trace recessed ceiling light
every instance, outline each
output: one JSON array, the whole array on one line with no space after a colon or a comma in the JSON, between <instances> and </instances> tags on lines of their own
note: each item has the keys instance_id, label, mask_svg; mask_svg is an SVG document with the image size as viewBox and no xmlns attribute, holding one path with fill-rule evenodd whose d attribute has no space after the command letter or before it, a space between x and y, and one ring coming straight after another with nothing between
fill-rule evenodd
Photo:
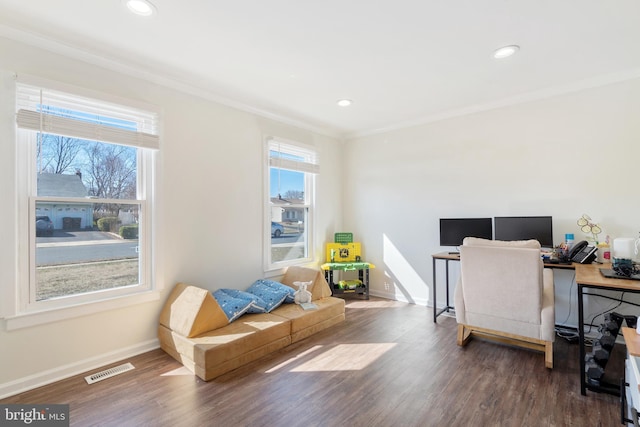
<instances>
[{"instance_id":1,"label":"recessed ceiling light","mask_svg":"<svg viewBox=\"0 0 640 427\"><path fill-rule=\"evenodd\" d=\"M352 105L353 101L349 99L341 99L337 101L337 105L341 106L342 107L346 107Z\"/></svg>"},{"instance_id":2,"label":"recessed ceiling light","mask_svg":"<svg viewBox=\"0 0 640 427\"><path fill-rule=\"evenodd\" d=\"M133 13L142 16L149 16L153 15L156 11L155 6L150 2L146 0L123 0L128 9Z\"/></svg>"},{"instance_id":3,"label":"recessed ceiling light","mask_svg":"<svg viewBox=\"0 0 640 427\"><path fill-rule=\"evenodd\" d=\"M509 57L516 53L520 48L518 45L508 45L510 46L505 46L500 48L495 51L494 52L493 56L497 59L501 59Z\"/></svg>"}]
</instances>

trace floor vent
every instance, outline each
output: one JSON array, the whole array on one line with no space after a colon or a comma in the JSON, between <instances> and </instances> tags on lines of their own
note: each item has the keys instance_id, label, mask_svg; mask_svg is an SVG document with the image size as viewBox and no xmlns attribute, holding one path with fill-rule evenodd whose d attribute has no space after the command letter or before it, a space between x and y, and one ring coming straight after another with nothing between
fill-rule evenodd
<instances>
[{"instance_id":1,"label":"floor vent","mask_svg":"<svg viewBox=\"0 0 640 427\"><path fill-rule=\"evenodd\" d=\"M135 369L131 363L125 363L127 364L120 365L85 377L85 379L88 384L92 384L100 381L117 375L131 370Z\"/></svg>"}]
</instances>

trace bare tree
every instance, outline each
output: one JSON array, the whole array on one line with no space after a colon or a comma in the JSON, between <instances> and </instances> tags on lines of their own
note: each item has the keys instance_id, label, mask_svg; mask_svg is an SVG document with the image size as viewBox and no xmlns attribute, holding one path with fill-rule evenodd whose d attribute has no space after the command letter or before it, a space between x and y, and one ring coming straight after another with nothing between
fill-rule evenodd
<instances>
[{"instance_id":1,"label":"bare tree","mask_svg":"<svg viewBox=\"0 0 640 427\"><path fill-rule=\"evenodd\" d=\"M304 192L299 190L287 190L284 195L284 198L288 200L304 200Z\"/></svg>"},{"instance_id":2,"label":"bare tree","mask_svg":"<svg viewBox=\"0 0 640 427\"><path fill-rule=\"evenodd\" d=\"M85 179L90 195L100 198L121 199L136 199L136 152L134 148L96 142L87 146L87 171ZM120 209L120 205L102 206L116 216Z\"/></svg>"},{"instance_id":3,"label":"bare tree","mask_svg":"<svg viewBox=\"0 0 640 427\"><path fill-rule=\"evenodd\" d=\"M75 163L83 144L80 139L50 134L43 134L42 146L38 145L38 157L40 161L39 170L42 173L47 173L62 174L71 169L75 169Z\"/></svg>"}]
</instances>

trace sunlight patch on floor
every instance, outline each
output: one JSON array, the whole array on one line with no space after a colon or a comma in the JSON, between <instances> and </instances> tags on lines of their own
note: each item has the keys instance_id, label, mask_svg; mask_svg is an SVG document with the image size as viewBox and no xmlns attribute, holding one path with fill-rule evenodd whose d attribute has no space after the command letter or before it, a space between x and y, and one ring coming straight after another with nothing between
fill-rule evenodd
<instances>
[{"instance_id":1,"label":"sunlight patch on floor","mask_svg":"<svg viewBox=\"0 0 640 427\"><path fill-rule=\"evenodd\" d=\"M271 373L281 369L281 368L290 364L315 351L319 350L324 346L319 345L315 346L314 346L307 350L298 354L284 362L277 365L264 372L266 373Z\"/></svg>"},{"instance_id":2,"label":"sunlight patch on floor","mask_svg":"<svg viewBox=\"0 0 640 427\"><path fill-rule=\"evenodd\" d=\"M394 347L396 343L370 343L368 344L341 344L327 350L316 356L312 359L292 369L291 372L342 371L362 370L374 362L385 353Z\"/></svg>"}]
</instances>

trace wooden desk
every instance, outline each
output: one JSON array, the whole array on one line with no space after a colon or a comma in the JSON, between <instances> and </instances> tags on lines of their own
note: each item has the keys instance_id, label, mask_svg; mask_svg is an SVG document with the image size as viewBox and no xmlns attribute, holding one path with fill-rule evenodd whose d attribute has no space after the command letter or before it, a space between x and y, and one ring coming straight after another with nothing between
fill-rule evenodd
<instances>
[{"instance_id":1,"label":"wooden desk","mask_svg":"<svg viewBox=\"0 0 640 427\"><path fill-rule=\"evenodd\" d=\"M640 357L640 335L635 331L637 330L627 327L623 327L621 328L627 349L629 354L633 356Z\"/></svg>"},{"instance_id":2,"label":"wooden desk","mask_svg":"<svg viewBox=\"0 0 640 427\"><path fill-rule=\"evenodd\" d=\"M640 281L627 279L607 278L602 275L600 271L601 268L611 269L611 264L575 264L576 276L576 282L578 290L578 326L580 353L580 374L581 394L586 395L586 389L594 391L607 393L615 395L620 395L620 390L616 387L602 387L587 383L585 369L586 364L585 359L586 353L585 349L584 326L584 314L583 299L584 295L594 295L593 293L585 292L585 289L598 289L612 291L623 291L627 292L640 293Z\"/></svg>"}]
</instances>

